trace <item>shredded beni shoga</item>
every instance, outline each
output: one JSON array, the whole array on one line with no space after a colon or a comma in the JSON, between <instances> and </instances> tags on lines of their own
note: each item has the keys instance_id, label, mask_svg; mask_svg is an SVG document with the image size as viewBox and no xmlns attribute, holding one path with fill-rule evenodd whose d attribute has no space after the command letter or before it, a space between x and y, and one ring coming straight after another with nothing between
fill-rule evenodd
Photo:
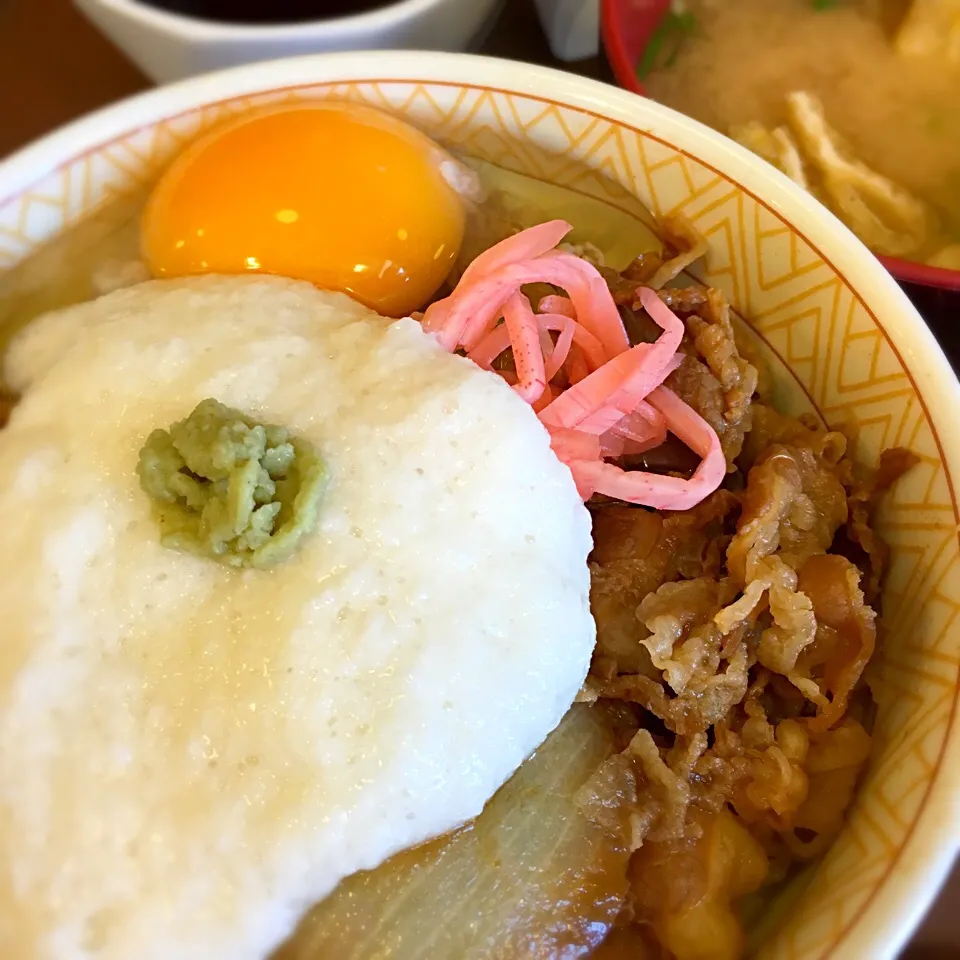
<instances>
[{"instance_id":1,"label":"shredded beni shoga","mask_svg":"<svg viewBox=\"0 0 960 960\"><path fill-rule=\"evenodd\" d=\"M644 310L663 331L655 342L631 345L618 309L603 277L590 262L557 248L572 226L557 219L525 230L486 250L471 263L450 296L429 306L422 323L449 352L461 350L482 368L494 370L495 361L508 350L512 351L514 369L497 370L534 409L551 435L553 450L569 467L584 500L596 494L660 509L685 510L700 502L721 484L727 468L717 433L693 409L662 383L682 361L678 350L685 330L682 322L651 288L640 289L639 297ZM665 442L668 430L702 458L690 479L622 469L607 459L648 451ZM568 294L543 296L535 309L521 287L538 283L552 284Z\"/></svg>"}]
</instances>

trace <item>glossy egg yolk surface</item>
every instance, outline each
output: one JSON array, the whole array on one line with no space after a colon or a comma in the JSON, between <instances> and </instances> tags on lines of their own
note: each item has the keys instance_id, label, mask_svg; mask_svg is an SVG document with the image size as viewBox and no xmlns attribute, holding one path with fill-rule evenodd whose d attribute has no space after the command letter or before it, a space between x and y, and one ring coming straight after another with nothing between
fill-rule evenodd
<instances>
[{"instance_id":1,"label":"glossy egg yolk surface","mask_svg":"<svg viewBox=\"0 0 960 960\"><path fill-rule=\"evenodd\" d=\"M265 272L310 281L321 287L346 292L384 315L401 316L418 308L436 291L450 271L463 238L465 212L461 198L445 180L441 167L455 162L430 139L406 123L371 108L339 102L274 107L243 116L201 137L173 162L154 189L143 216L142 252L154 276L163 278L205 273Z\"/></svg>"}]
</instances>

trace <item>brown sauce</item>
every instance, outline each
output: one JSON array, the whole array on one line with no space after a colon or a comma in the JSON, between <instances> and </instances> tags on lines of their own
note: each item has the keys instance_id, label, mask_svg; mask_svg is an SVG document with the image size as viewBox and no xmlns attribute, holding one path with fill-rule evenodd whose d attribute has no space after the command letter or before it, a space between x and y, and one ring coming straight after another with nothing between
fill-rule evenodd
<instances>
[{"instance_id":1,"label":"brown sauce","mask_svg":"<svg viewBox=\"0 0 960 960\"><path fill-rule=\"evenodd\" d=\"M247 24L275 24L307 22L368 12L393 5L397 0L273 0L269 4L259 0L142 0L146 5L170 12L205 20Z\"/></svg>"}]
</instances>

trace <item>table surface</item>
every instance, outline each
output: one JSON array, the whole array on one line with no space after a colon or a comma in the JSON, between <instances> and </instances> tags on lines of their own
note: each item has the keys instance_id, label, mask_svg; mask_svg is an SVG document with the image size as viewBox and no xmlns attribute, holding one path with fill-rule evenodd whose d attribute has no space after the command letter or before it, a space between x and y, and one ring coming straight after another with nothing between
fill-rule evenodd
<instances>
[{"instance_id":1,"label":"table surface","mask_svg":"<svg viewBox=\"0 0 960 960\"><path fill-rule=\"evenodd\" d=\"M0 108L0 157L61 124L98 107L151 86L148 80L74 10L69 0L0 0L0 90L4 90ZM532 0L506 0L501 15L479 47L482 53L554 65L559 63L552 57L534 13ZM958 867L909 947L905 951L901 960L949 960L960 957L960 871ZM916 288L907 290L942 345L955 369L960 370L960 296ZM606 61L601 57L564 66L570 69L611 83L613 78Z\"/></svg>"}]
</instances>

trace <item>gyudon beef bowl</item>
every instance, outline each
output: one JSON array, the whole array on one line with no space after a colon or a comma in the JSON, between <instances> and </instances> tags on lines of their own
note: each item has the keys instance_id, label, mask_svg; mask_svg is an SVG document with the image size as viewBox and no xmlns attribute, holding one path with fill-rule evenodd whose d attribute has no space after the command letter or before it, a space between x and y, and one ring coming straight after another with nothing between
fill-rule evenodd
<instances>
[{"instance_id":1,"label":"gyudon beef bowl","mask_svg":"<svg viewBox=\"0 0 960 960\"><path fill-rule=\"evenodd\" d=\"M0 682L0 953L24 960L410 958L801 958L893 956L935 893L956 851L958 790L955 709L960 658L956 379L921 320L870 253L808 196L762 161L695 122L602 85L530 66L437 54L345 55L262 64L158 90L77 122L0 166L0 295L4 425L0 432L0 521L5 531Z\"/></svg>"}]
</instances>

